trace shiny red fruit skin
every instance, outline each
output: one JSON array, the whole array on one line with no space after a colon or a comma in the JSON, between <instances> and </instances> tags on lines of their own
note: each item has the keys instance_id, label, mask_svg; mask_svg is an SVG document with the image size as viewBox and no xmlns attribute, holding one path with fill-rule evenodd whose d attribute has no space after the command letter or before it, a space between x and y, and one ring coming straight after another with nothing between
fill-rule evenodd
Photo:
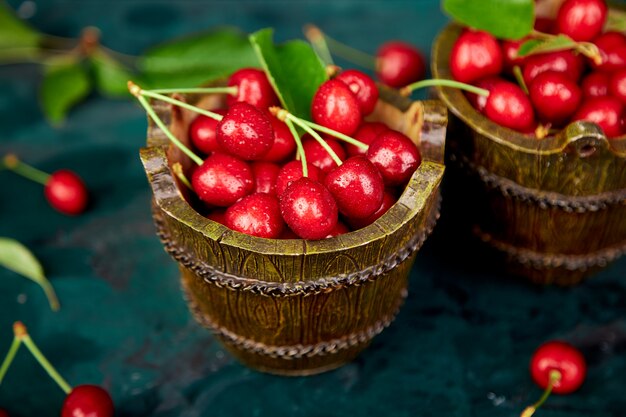
<instances>
[{"instance_id":1,"label":"shiny red fruit skin","mask_svg":"<svg viewBox=\"0 0 626 417\"><path fill-rule=\"evenodd\" d=\"M474 93L469 92L465 92L466 97L472 106L477 110L482 113L484 113L484 111L488 96L479 95ZM489 92L498 84L506 81L502 78L497 76L491 76L477 80L474 84L475 86L481 88L488 90Z\"/></svg>"},{"instance_id":2,"label":"shiny red fruit skin","mask_svg":"<svg viewBox=\"0 0 626 417\"><path fill-rule=\"evenodd\" d=\"M556 25L557 32L567 35L576 41L590 41L601 32L606 20L607 12L607 7L604 0L566 0L561 6L557 14Z\"/></svg>"},{"instance_id":3,"label":"shiny red fruit skin","mask_svg":"<svg viewBox=\"0 0 626 417\"><path fill-rule=\"evenodd\" d=\"M253 68L244 68L233 73L228 80L228 86L238 86L237 96L227 95L227 105L230 106L237 102L245 102L258 108L264 110L271 106L278 105L279 101L264 71Z\"/></svg>"},{"instance_id":4,"label":"shiny red fruit skin","mask_svg":"<svg viewBox=\"0 0 626 417\"><path fill-rule=\"evenodd\" d=\"M417 147L408 137L401 133L393 130L389 130L381 133L378 137L370 146L367 153L367 158L377 167L381 174L385 185L390 186L400 185L406 183L421 163L421 156Z\"/></svg>"},{"instance_id":5,"label":"shiny red fruit skin","mask_svg":"<svg viewBox=\"0 0 626 417\"><path fill-rule=\"evenodd\" d=\"M626 106L626 69L622 69L615 72L611 75L609 83L609 91L612 96L618 98Z\"/></svg>"},{"instance_id":6,"label":"shiny red fruit skin","mask_svg":"<svg viewBox=\"0 0 626 417\"><path fill-rule=\"evenodd\" d=\"M358 70L350 69L340 73L336 78L346 84L354 94L358 101L362 116L366 116L373 112L379 97L379 91L374 81L366 74Z\"/></svg>"},{"instance_id":7,"label":"shiny red fruit skin","mask_svg":"<svg viewBox=\"0 0 626 417\"><path fill-rule=\"evenodd\" d=\"M425 60L421 52L416 48L408 43L397 41L392 41L383 44L378 50L376 56L376 74L379 80L384 84L394 88L403 87L424 78L426 71L426 67Z\"/></svg>"},{"instance_id":8,"label":"shiny red fruit skin","mask_svg":"<svg viewBox=\"0 0 626 417\"><path fill-rule=\"evenodd\" d=\"M303 136L302 140L302 144L305 154L307 162L317 166L322 172L327 173L337 167L337 165L326 150L322 146L319 142L309 135L308 134ZM337 155L342 161L346 159L346 152L341 144L337 140L330 138L323 138L323 139Z\"/></svg>"},{"instance_id":9,"label":"shiny red fruit skin","mask_svg":"<svg viewBox=\"0 0 626 417\"><path fill-rule=\"evenodd\" d=\"M381 122L363 122L355 133L353 134L353 138L367 145L372 143L380 133L389 130L388 126ZM367 150L348 143L343 143L348 156L366 155Z\"/></svg>"},{"instance_id":10,"label":"shiny red fruit skin","mask_svg":"<svg viewBox=\"0 0 626 417\"><path fill-rule=\"evenodd\" d=\"M97 385L80 385L73 388L71 392L66 397L62 406L61 417L113 417L114 413L114 405L109 393Z\"/></svg>"},{"instance_id":11,"label":"shiny red fruit skin","mask_svg":"<svg viewBox=\"0 0 626 417\"><path fill-rule=\"evenodd\" d=\"M600 50L600 54L602 58L602 63L598 65L593 61L590 62L592 67L597 70L611 72L620 69L626 68L626 35L615 31L609 31L600 35L592 41Z\"/></svg>"},{"instance_id":12,"label":"shiny red fruit skin","mask_svg":"<svg viewBox=\"0 0 626 417\"><path fill-rule=\"evenodd\" d=\"M581 101L582 93L578 85L569 79L565 74L551 71L547 71L538 75L529 87L529 92L530 98L539 119L545 122L555 125L561 125L569 119L577 109Z\"/></svg>"},{"instance_id":13,"label":"shiny red fruit skin","mask_svg":"<svg viewBox=\"0 0 626 417\"><path fill-rule=\"evenodd\" d=\"M370 216L379 208L382 203L385 186L381 175L377 168L364 156L356 156L348 159L341 165L329 172L324 179L324 184L333 196L336 202L340 213L349 218L364 218Z\"/></svg>"},{"instance_id":14,"label":"shiny red fruit skin","mask_svg":"<svg viewBox=\"0 0 626 417\"><path fill-rule=\"evenodd\" d=\"M503 59L503 70L511 75L514 67L518 65L521 69L525 61L525 57L518 57L517 54L520 46L530 38L526 37L518 40L503 40L501 44Z\"/></svg>"},{"instance_id":15,"label":"shiny red fruit skin","mask_svg":"<svg viewBox=\"0 0 626 417\"><path fill-rule=\"evenodd\" d=\"M255 186L253 173L249 165L245 162L233 156L227 154L215 152L204 161L202 165L195 169L191 177L191 184L198 197L204 202L213 206L226 207L231 205L241 198L253 192Z\"/></svg>"},{"instance_id":16,"label":"shiny red fruit skin","mask_svg":"<svg viewBox=\"0 0 626 417\"><path fill-rule=\"evenodd\" d=\"M251 168L254 176L255 184L255 193L265 193L273 195L276 195L276 180L281 169L279 165L270 162L258 161L251 164Z\"/></svg>"},{"instance_id":17,"label":"shiny red fruit skin","mask_svg":"<svg viewBox=\"0 0 626 417\"><path fill-rule=\"evenodd\" d=\"M46 199L53 208L61 213L68 215L77 215L81 213L86 209L88 202L88 192L83 182L79 176L73 172L68 170L60 170L51 174L44 188L44 195Z\"/></svg>"},{"instance_id":18,"label":"shiny red fruit skin","mask_svg":"<svg viewBox=\"0 0 626 417\"><path fill-rule=\"evenodd\" d=\"M270 121L272 125L274 133L274 141L269 151L263 156L263 160L273 162L280 162L292 157L296 149L296 142L291 132L286 124L272 115L268 115Z\"/></svg>"},{"instance_id":19,"label":"shiny red fruit skin","mask_svg":"<svg viewBox=\"0 0 626 417\"><path fill-rule=\"evenodd\" d=\"M584 98L599 97L608 95L609 85L609 74L605 72L598 72L593 72L588 75L582 80L581 87L582 93Z\"/></svg>"},{"instance_id":20,"label":"shiny red fruit skin","mask_svg":"<svg viewBox=\"0 0 626 417\"><path fill-rule=\"evenodd\" d=\"M511 129L521 131L526 130L534 123L534 114L532 104L521 88L515 84L508 82L503 82L494 87L491 91L486 104L484 114L491 120L500 125Z\"/></svg>"},{"instance_id":21,"label":"shiny red fruit skin","mask_svg":"<svg viewBox=\"0 0 626 417\"><path fill-rule=\"evenodd\" d=\"M361 122L362 117L358 100L347 85L343 82L335 79L332 79L325 82L319 87L314 96L312 102L312 118L314 122L349 136L355 132Z\"/></svg>"},{"instance_id":22,"label":"shiny red fruit skin","mask_svg":"<svg viewBox=\"0 0 626 417\"><path fill-rule=\"evenodd\" d=\"M222 209L215 209L210 211L206 216L207 218L223 225L225 225L225 211L222 207Z\"/></svg>"},{"instance_id":23,"label":"shiny red fruit skin","mask_svg":"<svg viewBox=\"0 0 626 417\"><path fill-rule=\"evenodd\" d=\"M275 196L264 193L254 193L243 198L235 203L226 210L225 215L225 225L233 230L253 236L265 238L279 238L283 232L285 225L280 210L280 206L278 200Z\"/></svg>"},{"instance_id":24,"label":"shiny red fruit skin","mask_svg":"<svg viewBox=\"0 0 626 417\"><path fill-rule=\"evenodd\" d=\"M237 102L231 106L226 114L217 126L217 141L221 147L229 153L239 158L246 160L253 160L260 159L266 155L272 147L274 140L274 133L271 122L266 114L250 104L241 102Z\"/></svg>"},{"instance_id":25,"label":"shiny red fruit skin","mask_svg":"<svg viewBox=\"0 0 626 417\"><path fill-rule=\"evenodd\" d=\"M457 39L452 47L449 60L449 64L452 76L455 80L466 83L471 83L481 78L498 75L502 71L503 65L503 55L498 42L493 36L486 32L482 31L466 30Z\"/></svg>"},{"instance_id":26,"label":"shiny red fruit skin","mask_svg":"<svg viewBox=\"0 0 626 417\"><path fill-rule=\"evenodd\" d=\"M558 51L528 56L523 69L523 78L527 86L530 85L536 76L543 72L549 71L564 72L572 81L577 82L582 74L584 67L584 61L582 57L575 55L570 51Z\"/></svg>"},{"instance_id":27,"label":"shiny red fruit skin","mask_svg":"<svg viewBox=\"0 0 626 417\"><path fill-rule=\"evenodd\" d=\"M303 177L302 168L302 162L295 160L287 163L282 167L278 174L275 187L276 195L280 198L290 183ZM315 166L307 161L308 178L320 182L322 182L323 173Z\"/></svg>"},{"instance_id":28,"label":"shiny red fruit skin","mask_svg":"<svg viewBox=\"0 0 626 417\"><path fill-rule=\"evenodd\" d=\"M307 239L321 239L326 237L334 228L338 220L338 210L337 205L331 193L320 183L306 177L302 177L292 183L287 187L280 200L281 213L286 223L300 238Z\"/></svg>"},{"instance_id":29,"label":"shiny red fruit skin","mask_svg":"<svg viewBox=\"0 0 626 417\"><path fill-rule=\"evenodd\" d=\"M346 233L350 232L350 230L345 224L340 221L338 221L334 228L331 230L325 238L330 238L345 234Z\"/></svg>"},{"instance_id":30,"label":"shiny red fruit skin","mask_svg":"<svg viewBox=\"0 0 626 417\"><path fill-rule=\"evenodd\" d=\"M555 370L561 372L561 380L555 383L552 391L557 394L568 394L574 392L583 384L586 374L587 367L583 355L575 348L569 344L559 341L551 341L543 344L534 352L530 362L530 369L531 375L536 384L544 390L548 385L550 371Z\"/></svg>"},{"instance_id":31,"label":"shiny red fruit skin","mask_svg":"<svg viewBox=\"0 0 626 417\"><path fill-rule=\"evenodd\" d=\"M385 190L382 202L380 206L374 213L369 216L365 218L352 218L348 219L348 222L353 229L353 230L357 230L361 228L365 227L373 223L385 213L394 205L397 200L393 193L388 190Z\"/></svg>"},{"instance_id":32,"label":"shiny red fruit skin","mask_svg":"<svg viewBox=\"0 0 626 417\"><path fill-rule=\"evenodd\" d=\"M534 27L535 30L541 32L551 34L555 34L555 20L551 18L543 17L539 16L535 16Z\"/></svg>"},{"instance_id":33,"label":"shiny red fruit skin","mask_svg":"<svg viewBox=\"0 0 626 417\"><path fill-rule=\"evenodd\" d=\"M219 121L204 115L199 114L190 124L189 129L189 137L195 148L205 155L209 155L211 152L222 150L216 139L216 129ZM226 110L222 109L212 111L223 116L226 114Z\"/></svg>"},{"instance_id":34,"label":"shiny red fruit skin","mask_svg":"<svg viewBox=\"0 0 626 417\"><path fill-rule=\"evenodd\" d=\"M620 100L614 97L608 96L604 97L598 97L585 100L575 114L573 115L572 120L584 120L597 123L609 139L619 136L623 133L621 123L622 115L624 110L624 106Z\"/></svg>"}]
</instances>

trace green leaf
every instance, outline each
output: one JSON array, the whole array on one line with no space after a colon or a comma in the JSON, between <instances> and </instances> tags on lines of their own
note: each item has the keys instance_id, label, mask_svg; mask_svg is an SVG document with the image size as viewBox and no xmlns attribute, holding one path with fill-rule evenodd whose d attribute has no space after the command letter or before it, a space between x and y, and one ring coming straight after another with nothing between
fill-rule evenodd
<instances>
[{"instance_id":1,"label":"green leaf","mask_svg":"<svg viewBox=\"0 0 626 417\"><path fill-rule=\"evenodd\" d=\"M264 29L250 35L250 40L257 54L259 60L262 64L284 108L293 114L301 118L309 119L312 99L319 86L329 78L322 62L308 43L297 39L277 46L273 42L273 29Z\"/></svg>"},{"instance_id":2,"label":"green leaf","mask_svg":"<svg viewBox=\"0 0 626 417\"><path fill-rule=\"evenodd\" d=\"M547 39L532 39L525 42L518 48L517 56L522 57L535 54L566 50L577 47L577 43L568 36L560 34L560 35Z\"/></svg>"},{"instance_id":3,"label":"green leaf","mask_svg":"<svg viewBox=\"0 0 626 417\"><path fill-rule=\"evenodd\" d=\"M15 49L32 47L37 46L42 35L19 19L5 2L0 1L0 48L8 48Z\"/></svg>"},{"instance_id":4,"label":"green leaf","mask_svg":"<svg viewBox=\"0 0 626 417\"><path fill-rule=\"evenodd\" d=\"M193 87L226 77L236 70L246 67L258 67L259 63L253 50L245 34L233 28L224 28L202 33L180 39L157 46L146 52L138 61L138 66L143 83L142 87L155 88L180 88Z\"/></svg>"},{"instance_id":5,"label":"green leaf","mask_svg":"<svg viewBox=\"0 0 626 417\"><path fill-rule=\"evenodd\" d=\"M533 28L534 20L534 0L443 0L443 9L455 20L469 27L489 32L497 38L510 39L519 39L529 34Z\"/></svg>"},{"instance_id":6,"label":"green leaf","mask_svg":"<svg viewBox=\"0 0 626 417\"><path fill-rule=\"evenodd\" d=\"M96 86L103 95L111 97L125 97L129 95L127 81L133 78L133 74L124 67L123 65L108 54L101 50L98 50L92 55L91 60L94 72Z\"/></svg>"},{"instance_id":7,"label":"green leaf","mask_svg":"<svg viewBox=\"0 0 626 417\"><path fill-rule=\"evenodd\" d=\"M41 88L41 102L44 112L49 120L54 124L58 124L64 120L67 113L71 107L82 99L89 93L91 86L87 71L80 62L72 60L66 60L54 63L47 67Z\"/></svg>"},{"instance_id":8,"label":"green leaf","mask_svg":"<svg viewBox=\"0 0 626 417\"><path fill-rule=\"evenodd\" d=\"M57 311L59 308L59 303L55 293L50 283L45 277L42 266L32 253L23 245L14 239L0 237L0 265L21 275L32 280L41 286L47 296L52 310Z\"/></svg>"}]
</instances>

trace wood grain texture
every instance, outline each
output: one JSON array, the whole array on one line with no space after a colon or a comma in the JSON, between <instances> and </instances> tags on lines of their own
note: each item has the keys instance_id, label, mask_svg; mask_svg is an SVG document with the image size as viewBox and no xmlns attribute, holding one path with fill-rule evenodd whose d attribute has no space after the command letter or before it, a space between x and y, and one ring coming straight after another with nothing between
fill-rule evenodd
<instances>
[{"instance_id":1,"label":"wood grain texture","mask_svg":"<svg viewBox=\"0 0 626 417\"><path fill-rule=\"evenodd\" d=\"M140 151L141 158L154 194L154 218L166 249L180 263L181 283L194 316L204 325L214 331L232 353L244 363L256 369L285 375L305 375L332 369L352 359L393 320L406 294L408 276L416 253L439 216L439 186L444 172L443 161L445 141L446 108L436 101L412 102L384 90L371 120L383 120L390 126L403 132L426 150L423 161L396 204L376 222L366 228L330 239L315 241L262 239L235 232L202 216L202 207L194 208L195 200L180 189L168 166L177 160L190 167L186 156L169 146L161 132L150 123L148 131L148 146ZM172 129L182 141L188 143L187 130L193 115L185 111L170 111L169 106L154 102L156 110L171 123ZM208 108L221 105L210 98L194 96L181 98Z\"/></svg>"},{"instance_id":2,"label":"wood grain texture","mask_svg":"<svg viewBox=\"0 0 626 417\"><path fill-rule=\"evenodd\" d=\"M479 237L507 256L513 272L543 283L575 284L623 254L626 249L626 136L608 140L596 124L585 122L573 122L556 135L540 140L497 125L474 109L459 90L438 87L438 95L451 111L446 156L462 172L454 177L461 181L453 187L470 187L473 191L472 206L462 214L469 215L475 225L474 230ZM462 27L452 24L445 29L434 42L432 69L435 77L450 79L449 60L450 50Z\"/></svg>"}]
</instances>

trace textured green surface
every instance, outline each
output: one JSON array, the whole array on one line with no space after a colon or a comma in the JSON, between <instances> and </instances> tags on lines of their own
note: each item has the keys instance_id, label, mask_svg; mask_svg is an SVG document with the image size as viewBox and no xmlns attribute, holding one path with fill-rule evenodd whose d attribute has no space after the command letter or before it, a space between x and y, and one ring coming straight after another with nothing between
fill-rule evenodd
<instances>
[{"instance_id":1,"label":"textured green surface","mask_svg":"<svg viewBox=\"0 0 626 417\"><path fill-rule=\"evenodd\" d=\"M527 375L527 362L534 348L544 340L561 336L581 346L590 361L588 381L576 395L551 398L537 417L623 416L626 405L626 258L574 289L538 288L508 277L491 265L477 245L463 240L445 207L439 226L418 257L411 277L409 298L396 320L356 361L336 371L309 378L288 379L256 373L237 364L206 331L193 322L180 295L178 271L156 238L150 216L150 192L137 152L145 142L146 116L134 102L108 100L95 96L71 113L64 127L55 130L46 123L35 101L41 73L34 67L0 67L0 154L11 150L43 169L72 168L82 175L93 193L93 205L86 215L76 218L63 217L46 206L40 186L0 171L0 236L11 236L28 245L41 260L60 297L62 311L52 314L40 287L8 271L0 270L0 351L9 349L12 321L25 321L36 341L71 384L98 383L110 389L121 416L343 416L366 415L407 416L516 416L541 394ZM221 23L236 25L249 31L276 25L278 41L299 36L301 24L313 20L336 37L368 51L387 38L402 38L426 49L445 20L434 1L325 1L320 3L276 1L216 2L80 1L37 1L37 12L31 21L36 27L59 35L76 36L84 25L100 26L106 45L133 54L158 41ZM23 350L0 388L0 405L14 416L58 416L63 394Z\"/></svg>"}]
</instances>

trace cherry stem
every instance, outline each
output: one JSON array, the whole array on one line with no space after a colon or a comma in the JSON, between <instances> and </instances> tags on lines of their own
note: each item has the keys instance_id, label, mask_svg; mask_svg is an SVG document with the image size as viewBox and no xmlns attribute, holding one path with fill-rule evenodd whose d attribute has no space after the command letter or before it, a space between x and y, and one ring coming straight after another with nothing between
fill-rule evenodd
<instances>
[{"instance_id":1,"label":"cherry stem","mask_svg":"<svg viewBox=\"0 0 626 417\"><path fill-rule=\"evenodd\" d=\"M285 123L290 130L293 136L296 143L297 149L297 153L300 157L302 168L303 177L308 177L308 169L306 157L302 143L298 133L292 121L289 118L285 119Z\"/></svg>"},{"instance_id":2,"label":"cherry stem","mask_svg":"<svg viewBox=\"0 0 626 417\"><path fill-rule=\"evenodd\" d=\"M375 71L376 69L376 59L372 56L359 50L333 39L324 33L319 28L315 28L319 31L317 33L313 32L313 35L321 36L324 40L330 52L331 52L337 56L347 60L370 70ZM314 44L314 36L313 39L308 36L306 26L305 28L305 35L310 42Z\"/></svg>"},{"instance_id":3,"label":"cherry stem","mask_svg":"<svg viewBox=\"0 0 626 417\"><path fill-rule=\"evenodd\" d=\"M7 372L19 348L21 343L21 339L16 336L14 336L12 343L6 356L0 368L0 384L2 383L3 379Z\"/></svg>"},{"instance_id":4,"label":"cherry stem","mask_svg":"<svg viewBox=\"0 0 626 417\"><path fill-rule=\"evenodd\" d=\"M428 79L426 80L422 80L408 85L400 89L400 94L405 96L409 96L412 92L418 89L426 87L434 86L451 87L456 88L484 96L489 96L489 90L481 88L468 84L452 80L444 79Z\"/></svg>"},{"instance_id":5,"label":"cherry stem","mask_svg":"<svg viewBox=\"0 0 626 417\"><path fill-rule=\"evenodd\" d=\"M181 162L177 162L172 165L172 169L175 174L181 182L191 190L193 191L192 185L188 179L185 175L183 171L182 166L180 163Z\"/></svg>"},{"instance_id":6,"label":"cherry stem","mask_svg":"<svg viewBox=\"0 0 626 417\"><path fill-rule=\"evenodd\" d=\"M294 123L301 127L315 139L327 152L333 160L338 166L341 166L343 162L334 151L323 138L303 121L303 120L298 118L291 114L287 114L287 120L290 120Z\"/></svg>"},{"instance_id":7,"label":"cherry stem","mask_svg":"<svg viewBox=\"0 0 626 417\"><path fill-rule=\"evenodd\" d=\"M519 86L520 86L526 95L528 95L529 91L525 82L520 66L516 65L513 68L513 73Z\"/></svg>"},{"instance_id":8,"label":"cherry stem","mask_svg":"<svg viewBox=\"0 0 626 417\"><path fill-rule=\"evenodd\" d=\"M538 401L532 405L528 407L522 412L520 417L531 417L534 413L547 399L551 393L553 389L555 384L561 380L562 376L561 372L553 369L549 374L549 381L547 386L542 395Z\"/></svg>"},{"instance_id":9,"label":"cherry stem","mask_svg":"<svg viewBox=\"0 0 626 417\"><path fill-rule=\"evenodd\" d=\"M317 54L326 66L334 65L333 61L326 39L320 29L316 26L311 24L306 24L303 29L305 36L309 41Z\"/></svg>"},{"instance_id":10,"label":"cherry stem","mask_svg":"<svg viewBox=\"0 0 626 417\"><path fill-rule=\"evenodd\" d=\"M144 90L146 92L157 94L171 94L175 93L186 94L208 94L212 93L215 94L222 93L229 94L235 96L238 92L238 86L230 86L228 87L211 87L189 88L160 89Z\"/></svg>"},{"instance_id":11,"label":"cherry stem","mask_svg":"<svg viewBox=\"0 0 626 417\"><path fill-rule=\"evenodd\" d=\"M309 126L314 129L349 143L359 148L367 150L369 145L348 136L344 134L307 120L301 120L301 121Z\"/></svg>"},{"instance_id":12,"label":"cherry stem","mask_svg":"<svg viewBox=\"0 0 626 417\"><path fill-rule=\"evenodd\" d=\"M21 340L37 361L44 369L48 374L67 395L71 392L72 388L45 357L38 348L35 343L30 337L24 324L18 321L14 323L13 327L15 336L17 339Z\"/></svg>"},{"instance_id":13,"label":"cherry stem","mask_svg":"<svg viewBox=\"0 0 626 417\"><path fill-rule=\"evenodd\" d=\"M128 86L130 91L134 95L158 127L163 131L170 141L171 141L184 153L198 165L202 165L203 160L186 146L177 138L174 135L162 121L152 108L146 99L141 94L141 89L129 80Z\"/></svg>"},{"instance_id":14,"label":"cherry stem","mask_svg":"<svg viewBox=\"0 0 626 417\"><path fill-rule=\"evenodd\" d=\"M218 121L222 120L223 116L219 114L197 107L176 99L172 98L168 96L150 91L139 89L138 94L142 96L157 99L192 111L206 116ZM131 89L131 93L133 92Z\"/></svg>"},{"instance_id":15,"label":"cherry stem","mask_svg":"<svg viewBox=\"0 0 626 417\"><path fill-rule=\"evenodd\" d=\"M46 185L51 175L31 166L22 162L18 159L16 155L12 154L7 154L3 159L3 163L6 168L26 178L43 185Z\"/></svg>"}]
</instances>

